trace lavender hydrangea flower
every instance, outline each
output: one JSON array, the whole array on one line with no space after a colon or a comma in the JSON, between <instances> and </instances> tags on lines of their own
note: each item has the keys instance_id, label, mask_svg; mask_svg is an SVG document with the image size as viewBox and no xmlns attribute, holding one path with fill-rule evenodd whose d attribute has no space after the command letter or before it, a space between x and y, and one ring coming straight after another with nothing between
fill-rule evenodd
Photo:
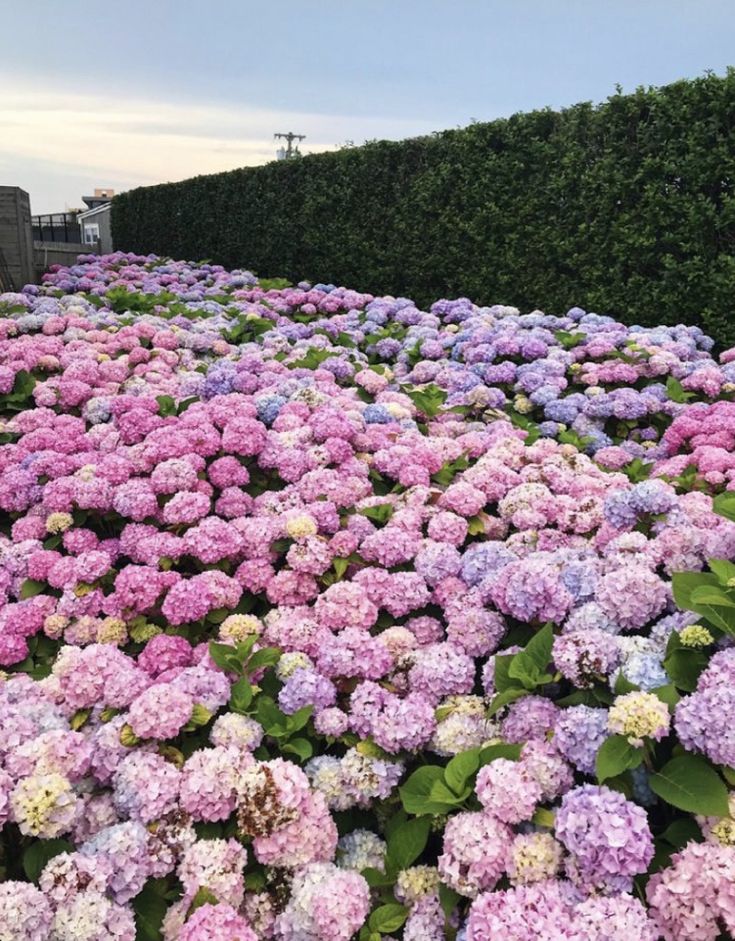
<instances>
[{"instance_id":1,"label":"lavender hydrangea flower","mask_svg":"<svg viewBox=\"0 0 735 941\"><path fill-rule=\"evenodd\" d=\"M653 839L645 811L619 793L608 788L585 784L567 793L563 798L555 819L555 834L571 855L567 863L568 874L573 881L588 889L596 888L609 892L627 892L631 890L633 877L646 871L654 853Z\"/></svg>"}]
</instances>

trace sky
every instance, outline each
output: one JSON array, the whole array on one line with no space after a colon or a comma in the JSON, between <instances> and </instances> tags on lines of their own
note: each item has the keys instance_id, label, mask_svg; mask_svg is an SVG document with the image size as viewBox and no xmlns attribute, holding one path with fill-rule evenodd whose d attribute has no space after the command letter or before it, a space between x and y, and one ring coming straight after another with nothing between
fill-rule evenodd
<instances>
[{"instance_id":1,"label":"sky","mask_svg":"<svg viewBox=\"0 0 735 941\"><path fill-rule=\"evenodd\" d=\"M128 188L266 162L275 158L274 131L306 133L301 152L317 152L378 138L401 139L548 106L557 108L583 101L603 101L620 84L626 92L735 66L735 3L731 0L366 0L133 0L98 5L87 0L0 0L0 27L6 39L0 59L0 184L20 186L30 193L33 213L59 211L81 205L81 197L98 187Z\"/></svg>"}]
</instances>

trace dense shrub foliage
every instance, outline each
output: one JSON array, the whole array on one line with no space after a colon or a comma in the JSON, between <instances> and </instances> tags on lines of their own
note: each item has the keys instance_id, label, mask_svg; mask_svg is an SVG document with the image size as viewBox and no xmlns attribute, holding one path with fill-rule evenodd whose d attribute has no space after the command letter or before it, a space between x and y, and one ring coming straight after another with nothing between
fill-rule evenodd
<instances>
[{"instance_id":1,"label":"dense shrub foliage","mask_svg":"<svg viewBox=\"0 0 735 941\"><path fill-rule=\"evenodd\" d=\"M249 264L262 275L321 278L375 292L407 295L426 305L439 296L466 295L480 301L518 304L524 308L563 309L571 303L612 314L630 324L699 323L723 345L735 342L733 291L735 280L735 72L612 97L598 108L586 102L560 112L544 110L398 143L378 142L354 149L133 190L113 200L113 229L117 248L217 260L232 266Z\"/></svg>"},{"instance_id":2,"label":"dense shrub foliage","mask_svg":"<svg viewBox=\"0 0 735 941\"><path fill-rule=\"evenodd\" d=\"M257 282L249 272L119 254L51 270L42 286L0 296L0 932L3 941L442 941L713 941L733 936L735 920L735 350L713 359L710 341L698 327L637 329L575 307L562 316L443 299L424 311L411 302L322 285Z\"/></svg>"}]
</instances>

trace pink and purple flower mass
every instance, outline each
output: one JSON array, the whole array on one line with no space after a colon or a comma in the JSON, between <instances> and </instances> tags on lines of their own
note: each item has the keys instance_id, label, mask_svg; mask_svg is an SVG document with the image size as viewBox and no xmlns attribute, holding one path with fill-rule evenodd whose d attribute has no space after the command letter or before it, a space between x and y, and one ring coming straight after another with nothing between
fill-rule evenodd
<instances>
[{"instance_id":1,"label":"pink and purple flower mass","mask_svg":"<svg viewBox=\"0 0 735 941\"><path fill-rule=\"evenodd\" d=\"M423 311L407 298L379 297L333 285L260 281L247 271L119 253L52 267L41 284L0 298L0 936L8 941L399 941L717 941L735 934L735 406L735 351L720 354L697 327L633 327L575 307L561 315L443 299Z\"/></svg>"}]
</instances>

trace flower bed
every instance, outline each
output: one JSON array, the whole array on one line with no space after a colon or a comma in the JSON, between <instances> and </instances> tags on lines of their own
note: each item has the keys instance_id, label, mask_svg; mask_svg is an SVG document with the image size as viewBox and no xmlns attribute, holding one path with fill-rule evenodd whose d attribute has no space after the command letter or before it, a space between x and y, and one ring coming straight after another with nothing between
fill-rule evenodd
<instances>
[{"instance_id":1,"label":"flower bed","mask_svg":"<svg viewBox=\"0 0 735 941\"><path fill-rule=\"evenodd\" d=\"M0 507L3 525L0 541L0 815L4 878L0 885L0 923L9 939L282 939L286 941L569 938L584 941L715 939L735 930L735 860L732 618L734 565L714 561L735 558L731 428L735 365L726 353L718 364L698 328L639 329L575 309L560 317L442 300L424 313L406 299L380 298L327 285L260 283L249 273L119 254L51 270L40 287L0 297Z\"/></svg>"}]
</instances>

